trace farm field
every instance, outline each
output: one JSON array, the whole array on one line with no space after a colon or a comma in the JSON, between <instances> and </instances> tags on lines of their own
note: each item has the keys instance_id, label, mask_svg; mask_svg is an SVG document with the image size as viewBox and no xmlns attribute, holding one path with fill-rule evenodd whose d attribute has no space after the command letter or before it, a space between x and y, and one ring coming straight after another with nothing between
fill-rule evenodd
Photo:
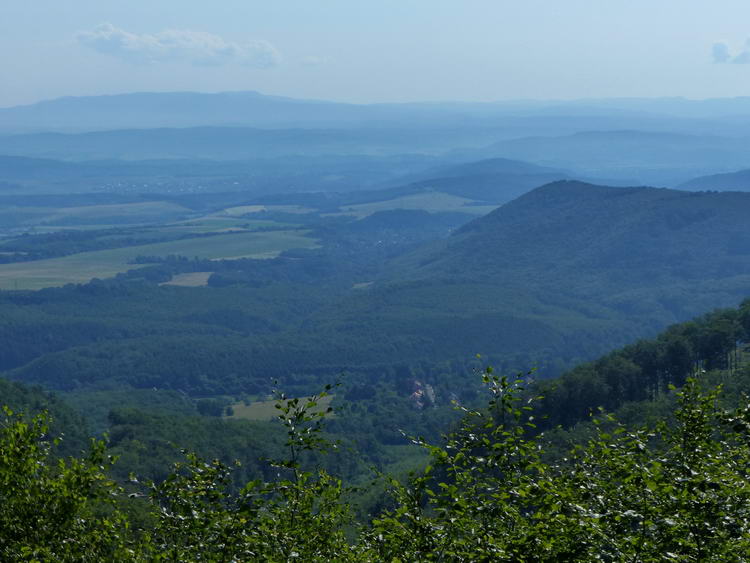
<instances>
[{"instance_id":1,"label":"farm field","mask_svg":"<svg viewBox=\"0 0 750 563\"><path fill-rule=\"evenodd\" d=\"M275 406L279 402L275 400L268 400L252 402L247 406L243 401L230 405L234 413L226 418L254 420L272 420L279 414L279 410ZM325 412L329 407L335 395L329 395L319 400L317 406L310 410L312 412Z\"/></svg>"},{"instance_id":2,"label":"farm field","mask_svg":"<svg viewBox=\"0 0 750 563\"><path fill-rule=\"evenodd\" d=\"M377 212L400 209L411 210L423 210L431 213L446 212L460 212L478 216L486 214L498 207L491 205L472 205L474 200L439 192L429 192L405 196L389 200L341 207L341 211L338 215L350 215L362 218Z\"/></svg>"},{"instance_id":3,"label":"farm field","mask_svg":"<svg viewBox=\"0 0 750 563\"><path fill-rule=\"evenodd\" d=\"M46 231L53 230L58 230L62 227L78 227L94 225L101 227L103 225L126 225L158 223L180 219L191 214L191 210L177 204L163 201L140 202L106 205L95 205L68 207L22 207L10 206L0 210L0 219L7 215L11 220L4 223L30 227L37 227Z\"/></svg>"},{"instance_id":4,"label":"farm field","mask_svg":"<svg viewBox=\"0 0 750 563\"><path fill-rule=\"evenodd\" d=\"M213 215L200 218L171 223L159 228L160 231L195 233L226 232L248 230L269 227L279 228L280 227L293 228L297 226L296 224L276 222L276 221L229 217L230 216L217 216Z\"/></svg>"},{"instance_id":5,"label":"farm field","mask_svg":"<svg viewBox=\"0 0 750 563\"><path fill-rule=\"evenodd\" d=\"M137 256L159 256L178 255L208 259L271 258L286 250L294 248L312 248L317 246L317 241L307 236L305 231L268 231L264 232L244 232L181 240L80 253L64 257L0 265L0 289L37 289L74 283L83 283L95 278L111 277L121 272L140 267L131 263Z\"/></svg>"}]
</instances>

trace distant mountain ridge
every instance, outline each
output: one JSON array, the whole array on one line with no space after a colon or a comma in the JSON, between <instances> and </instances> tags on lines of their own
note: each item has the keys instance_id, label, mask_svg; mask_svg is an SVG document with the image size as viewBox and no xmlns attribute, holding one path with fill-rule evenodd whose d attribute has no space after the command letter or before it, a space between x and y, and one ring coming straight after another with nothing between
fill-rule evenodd
<instances>
[{"instance_id":1,"label":"distant mountain ridge","mask_svg":"<svg viewBox=\"0 0 750 563\"><path fill-rule=\"evenodd\" d=\"M678 186L680 189L691 190L715 190L724 191L728 190L739 191L750 191L750 169L746 169L735 172L725 173L698 177L688 181Z\"/></svg>"},{"instance_id":2,"label":"distant mountain ridge","mask_svg":"<svg viewBox=\"0 0 750 563\"><path fill-rule=\"evenodd\" d=\"M154 127L173 127L237 125L251 125L259 127L273 123L280 125L304 122L311 124L326 122L334 118L345 121L356 119L356 108L348 104L296 99L265 95L252 91L209 94L190 92L151 93L147 92L97 96L66 97L43 101L33 104L0 109L0 129L35 130L79 130Z\"/></svg>"},{"instance_id":3,"label":"distant mountain ridge","mask_svg":"<svg viewBox=\"0 0 750 563\"><path fill-rule=\"evenodd\" d=\"M635 184L650 180L662 185L674 185L703 173L742 167L750 163L750 137L728 137L712 135L698 135L673 132L634 130L614 130L610 131L583 131L570 135L550 137L527 137L500 141L476 152L485 157L501 157L535 162L543 165L574 170L578 173L596 177L606 176L629 180Z\"/></svg>"},{"instance_id":4,"label":"distant mountain ridge","mask_svg":"<svg viewBox=\"0 0 750 563\"><path fill-rule=\"evenodd\" d=\"M11 132L54 131L83 131L134 128L217 126L246 126L264 128L347 128L403 126L424 128L447 127L485 127L492 124L515 128L518 119L523 120L528 133L535 120L547 121L570 117L580 123L577 129L609 129L628 126L643 127L646 122L658 127L660 122L669 121L671 129L677 123L683 131L686 127L706 132L705 119L718 120L720 127L736 130L748 121L745 117L750 116L750 97L700 100L688 100L680 98L641 98L562 100L519 100L492 102L443 102L358 104L267 95L253 91L210 93L184 92L142 92L106 95L65 97L19 106L0 108L0 131ZM561 123L556 123L558 134L562 134Z\"/></svg>"},{"instance_id":5,"label":"distant mountain ridge","mask_svg":"<svg viewBox=\"0 0 750 563\"><path fill-rule=\"evenodd\" d=\"M359 155L430 154L444 152L459 145L470 149L497 138L492 130L483 131L444 129L337 129L305 128L265 129L254 127L200 126L185 128L119 129L76 133L45 132L8 135L0 135L0 154L69 160L121 159L129 160L182 159L242 160L283 156Z\"/></svg>"},{"instance_id":6,"label":"distant mountain ridge","mask_svg":"<svg viewBox=\"0 0 750 563\"><path fill-rule=\"evenodd\" d=\"M136 128L174 128L212 126L234 126L277 129L300 128L360 128L364 127L387 128L404 126L430 129L441 127L486 126L482 120L488 116L508 115L516 106L490 103L404 103L358 104L317 100L300 99L262 94L254 91L211 93L181 92L147 92L94 96L64 97L22 106L0 108L0 131L22 132L37 131L54 131L73 132Z\"/></svg>"}]
</instances>

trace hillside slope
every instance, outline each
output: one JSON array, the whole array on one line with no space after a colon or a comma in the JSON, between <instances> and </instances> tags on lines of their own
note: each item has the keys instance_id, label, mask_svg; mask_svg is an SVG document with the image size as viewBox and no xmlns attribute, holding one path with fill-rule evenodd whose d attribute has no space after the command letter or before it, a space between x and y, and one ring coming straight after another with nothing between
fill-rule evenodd
<instances>
[{"instance_id":1,"label":"hillside slope","mask_svg":"<svg viewBox=\"0 0 750 563\"><path fill-rule=\"evenodd\" d=\"M671 323L691 317L711 308L737 304L750 289L750 195L733 193L707 194L648 188L610 188L574 182L557 182L537 189L468 224L446 240L433 243L392 261L387 273L367 295L348 300L347 325L353 333L359 332L355 319L374 318L397 327L399 320L409 319L415 331L420 324L447 349L460 344L465 352L510 353L512 341L515 349L536 353L549 347L583 355L601 352L605 341L612 345L654 332ZM537 327L507 329L520 321L539 323Z\"/></svg>"},{"instance_id":2,"label":"hillside slope","mask_svg":"<svg viewBox=\"0 0 750 563\"><path fill-rule=\"evenodd\" d=\"M750 228L746 220L750 211L750 195L738 193L695 193L653 188L612 188L571 181L562 181L543 186L466 225L450 239L439 245L421 250L410 257L411 265L400 273L411 279L438 276L477 280L502 278L521 280L526 284L545 279L565 284L565 276L582 274L604 280L611 279L615 285L647 285L668 280L700 280L717 279L750 273Z\"/></svg>"}]
</instances>

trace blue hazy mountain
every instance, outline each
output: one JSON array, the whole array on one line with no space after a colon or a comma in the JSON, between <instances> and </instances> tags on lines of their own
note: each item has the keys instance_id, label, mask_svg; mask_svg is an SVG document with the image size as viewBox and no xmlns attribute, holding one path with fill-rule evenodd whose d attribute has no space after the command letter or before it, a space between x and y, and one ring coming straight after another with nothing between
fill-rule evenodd
<instances>
[{"instance_id":1,"label":"blue hazy mountain","mask_svg":"<svg viewBox=\"0 0 750 563\"><path fill-rule=\"evenodd\" d=\"M684 183L679 186L680 189L691 190L706 190L729 191L750 191L750 169L745 169L734 172L697 177Z\"/></svg>"},{"instance_id":2,"label":"blue hazy mountain","mask_svg":"<svg viewBox=\"0 0 750 563\"><path fill-rule=\"evenodd\" d=\"M709 135L690 135L681 133L629 130L615 131L588 131L560 137L530 137L500 141L482 150L481 155L532 161L543 165L571 170L580 175L617 178L639 184L676 185L688 179L702 174L735 169L750 164L750 137L725 137Z\"/></svg>"},{"instance_id":3,"label":"blue hazy mountain","mask_svg":"<svg viewBox=\"0 0 750 563\"><path fill-rule=\"evenodd\" d=\"M246 126L264 128L353 128L372 127L467 128L500 127L509 136L544 134L568 134L575 131L626 128L668 129L706 133L732 130L738 133L747 127L750 110L750 98L738 98L695 101L679 98L548 101L521 100L491 103L451 103L357 104L297 99L247 91L204 94L192 92L136 93L98 96L67 97L7 108L0 108L0 132L49 131L78 131L135 128L213 126Z\"/></svg>"},{"instance_id":4,"label":"blue hazy mountain","mask_svg":"<svg viewBox=\"0 0 750 563\"><path fill-rule=\"evenodd\" d=\"M244 127L205 127L184 128L129 129L73 133L46 132L0 136L0 154L71 160L120 159L134 160L153 159L185 159L242 160L283 156L358 155L431 154L444 152L457 147L472 149L488 144L498 137L493 130L415 129L390 129L380 128L358 129L264 129Z\"/></svg>"},{"instance_id":5,"label":"blue hazy mountain","mask_svg":"<svg viewBox=\"0 0 750 563\"><path fill-rule=\"evenodd\" d=\"M505 203L537 187L554 181L571 178L571 174L566 171L522 161L502 158L494 158L462 163L437 166L405 176L400 176L390 180L390 184L401 184L404 193L409 193L427 190L437 191L471 199L494 203Z\"/></svg>"}]
</instances>

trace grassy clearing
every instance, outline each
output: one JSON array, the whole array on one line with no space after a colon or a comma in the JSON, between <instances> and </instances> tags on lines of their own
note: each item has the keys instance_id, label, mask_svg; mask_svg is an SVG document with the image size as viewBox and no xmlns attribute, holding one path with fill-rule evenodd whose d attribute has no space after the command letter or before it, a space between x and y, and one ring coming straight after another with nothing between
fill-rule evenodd
<instances>
[{"instance_id":1,"label":"grassy clearing","mask_svg":"<svg viewBox=\"0 0 750 563\"><path fill-rule=\"evenodd\" d=\"M417 210L423 210L431 213L444 212L459 212L474 215L484 215L495 209L498 206L472 205L474 200L439 192L427 192L397 198L390 200L341 207L341 212L336 215L351 215L361 218L377 212L400 209Z\"/></svg>"},{"instance_id":2,"label":"grassy clearing","mask_svg":"<svg viewBox=\"0 0 750 563\"><path fill-rule=\"evenodd\" d=\"M274 407L279 402L275 400L270 400L266 401L259 401L253 402L249 405L245 405L243 401L231 405L234 414L226 418L254 420L272 420L278 416L279 410ZM335 395L329 395L319 400L317 406L310 410L312 412L324 412L329 408Z\"/></svg>"},{"instance_id":3,"label":"grassy clearing","mask_svg":"<svg viewBox=\"0 0 750 563\"><path fill-rule=\"evenodd\" d=\"M165 282L160 285L172 285L186 287L195 287L206 286L209 278L213 272L193 272L189 273L185 273L174 275L169 282Z\"/></svg>"},{"instance_id":4,"label":"grassy clearing","mask_svg":"<svg viewBox=\"0 0 750 563\"><path fill-rule=\"evenodd\" d=\"M0 289L37 289L74 283L83 283L95 277L105 278L140 266L129 263L138 256L159 256L178 255L210 259L229 259L245 257L256 258L271 258L290 248L313 248L318 244L303 231L271 231L266 232L248 232L172 241L160 243L81 253L65 257L21 263L5 264L0 265Z\"/></svg>"}]
</instances>

